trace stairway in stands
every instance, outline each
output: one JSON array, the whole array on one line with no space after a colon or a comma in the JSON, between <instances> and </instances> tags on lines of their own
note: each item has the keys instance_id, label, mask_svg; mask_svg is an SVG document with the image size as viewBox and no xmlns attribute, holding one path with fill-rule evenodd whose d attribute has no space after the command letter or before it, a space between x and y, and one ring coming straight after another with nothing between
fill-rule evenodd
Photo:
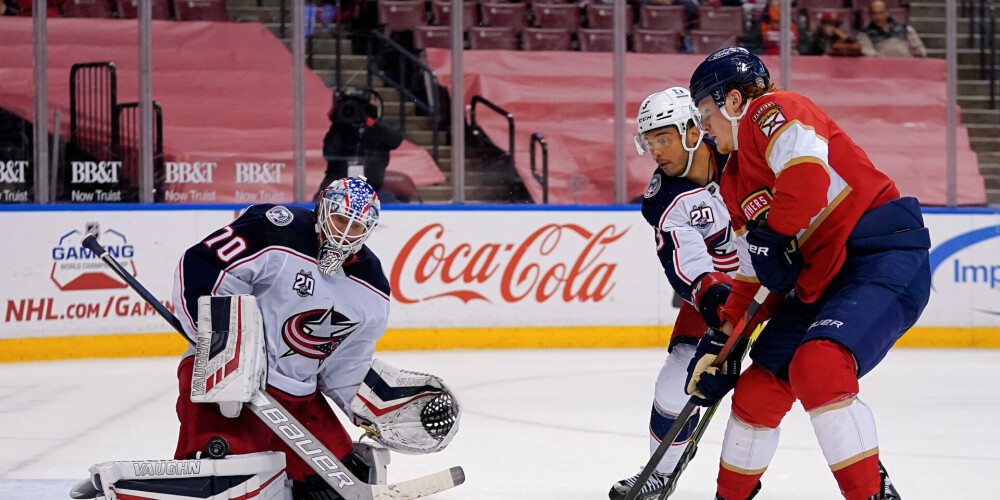
<instances>
[{"instance_id":1,"label":"stairway in stands","mask_svg":"<svg viewBox=\"0 0 1000 500\"><path fill-rule=\"evenodd\" d=\"M961 120L968 130L972 149L977 152L980 170L985 180L988 203L992 205L1000 205L1000 89L994 89L997 105L991 108L989 82L981 71L979 50L969 35L970 26L968 17L964 17L959 6L957 27L958 35L958 100L961 107ZM909 4L910 22L924 42L930 57L945 58L945 0L924 0ZM996 43L1000 48L1000 36L996 36Z\"/></svg>"},{"instance_id":2,"label":"stairway in stands","mask_svg":"<svg viewBox=\"0 0 1000 500\"><path fill-rule=\"evenodd\" d=\"M523 197L513 194L504 183L498 181L490 170L488 162L483 162L473 157L467 147L465 196L467 202L485 202L489 203L524 202ZM287 12L285 33L281 34L280 19L280 0L260 0L262 6L258 7L258 0L225 0L230 20L242 22L258 22L263 24L291 50L291 15ZM313 41L312 69L331 87L336 84L336 39L317 23ZM438 133L439 151L438 165L446 177L446 182L418 188L425 203L444 203L452 200L450 135L446 131ZM365 56L351 54L351 44L346 38L341 43L342 85L366 86ZM415 106L406 103L406 139L432 153L432 131L430 118L416 115ZM398 124L400 100L399 93L376 78L372 86L384 98L384 117L391 123ZM293 1L287 0L287 6L291 5Z\"/></svg>"}]
</instances>

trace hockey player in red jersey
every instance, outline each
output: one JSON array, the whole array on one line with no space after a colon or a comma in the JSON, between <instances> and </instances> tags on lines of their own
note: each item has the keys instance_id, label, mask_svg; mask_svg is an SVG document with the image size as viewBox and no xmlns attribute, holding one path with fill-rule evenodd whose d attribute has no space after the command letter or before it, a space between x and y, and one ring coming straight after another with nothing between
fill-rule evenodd
<instances>
[{"instance_id":1,"label":"hockey player in red jersey","mask_svg":"<svg viewBox=\"0 0 1000 500\"><path fill-rule=\"evenodd\" d=\"M694 348L707 326L721 326L719 313L728 296L737 262L734 240L726 207L719 193L718 180L727 157L717 152L713 143L698 130L693 119L690 93L684 87L674 87L651 95L642 103L637 118L636 146L640 154L649 153L657 166L642 200L641 213L653 229L657 254L667 278L677 294L684 299L674 325L666 359L656 381L649 427L651 453L655 450L689 399L684 390L686 368L694 353ZM699 420L695 414L687 423L639 493L638 500L659 499ZM624 498L637 480L637 475L618 481L608 494L612 500Z\"/></svg>"},{"instance_id":2,"label":"hockey player in red jersey","mask_svg":"<svg viewBox=\"0 0 1000 500\"><path fill-rule=\"evenodd\" d=\"M705 333L688 373L688 391L711 404L735 386L732 414L726 430L718 479L717 499L740 500L752 498L760 488L760 479L778 446L779 422L797 399L809 414L817 439L844 498L851 500L899 498L881 466L873 411L858 398L858 379L874 368L903 333L915 323L928 300L930 280L928 260L929 236L915 198L901 197L893 181L875 167L867 156L828 115L802 95L774 89L762 61L745 49L730 46L711 55L692 73L691 88L700 128L717 142L719 150L731 154L719 184L738 238L739 270L723 313L723 328ZM704 370L761 285L786 297L776 306L759 314L770 319L750 353L753 364L740 376Z\"/></svg>"}]
</instances>

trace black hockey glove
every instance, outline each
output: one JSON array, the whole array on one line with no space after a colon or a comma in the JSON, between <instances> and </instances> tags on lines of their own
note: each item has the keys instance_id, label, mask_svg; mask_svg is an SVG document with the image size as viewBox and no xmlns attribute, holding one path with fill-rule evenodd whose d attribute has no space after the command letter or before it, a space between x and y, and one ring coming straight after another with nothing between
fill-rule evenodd
<instances>
[{"instance_id":1,"label":"black hockey glove","mask_svg":"<svg viewBox=\"0 0 1000 500\"><path fill-rule=\"evenodd\" d=\"M708 327L717 328L721 327L722 322L721 315L722 309L726 302L732 289L732 279L729 275L720 272L704 273L697 279L692 290L692 301Z\"/></svg>"},{"instance_id":2,"label":"black hockey glove","mask_svg":"<svg viewBox=\"0 0 1000 500\"><path fill-rule=\"evenodd\" d=\"M729 338L720 330L711 327L704 334L697 347L693 359L688 363L686 391L697 405L708 407L714 405L735 387L740 371L739 359L729 360L735 357L730 356L721 368L711 366Z\"/></svg>"},{"instance_id":3,"label":"black hockey glove","mask_svg":"<svg viewBox=\"0 0 1000 500\"><path fill-rule=\"evenodd\" d=\"M749 247L750 258L755 272L760 283L775 293L785 294L791 291L803 266L801 254L795 237L777 233L768 227L766 220L754 220L747 223L746 227L748 231L746 237Z\"/></svg>"}]
</instances>

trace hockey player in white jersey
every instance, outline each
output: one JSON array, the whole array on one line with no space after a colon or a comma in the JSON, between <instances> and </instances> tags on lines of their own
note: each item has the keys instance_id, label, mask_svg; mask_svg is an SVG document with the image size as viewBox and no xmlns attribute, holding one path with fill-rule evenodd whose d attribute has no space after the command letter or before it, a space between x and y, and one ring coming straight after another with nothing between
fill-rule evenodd
<instances>
[{"instance_id":1,"label":"hockey player in white jersey","mask_svg":"<svg viewBox=\"0 0 1000 500\"><path fill-rule=\"evenodd\" d=\"M336 180L321 195L314 210L266 204L251 206L232 222L185 251L176 272L173 299L181 324L191 340L197 336L199 319L228 320L229 310L205 311L205 300L199 311L199 298L253 295L259 308L266 356L266 392L302 422L339 460L354 470L359 463L353 455L354 444L325 397L329 397L353 423L374 431L383 445L404 453L427 453L443 449L455 434L460 413L457 401L437 377L407 372L408 378L374 357L375 343L385 332L390 310L390 289L378 258L364 243L378 223L380 207L376 194L362 178ZM249 411L226 411L221 405L192 402L192 377L200 376L194 364L194 345L184 354L178 370L180 392L176 409L181 424L175 459L193 458L216 436L226 439L231 455L280 450L284 452L294 500L330 500L340 498L301 458ZM354 473L364 480L374 477L359 466ZM419 380L419 385L399 387L399 380Z\"/></svg>"},{"instance_id":2,"label":"hockey player in white jersey","mask_svg":"<svg viewBox=\"0 0 1000 500\"><path fill-rule=\"evenodd\" d=\"M698 130L693 121L690 94L684 87L674 87L651 95L642 103L637 119L638 132L634 138L640 155L648 153L658 165L642 200L642 214L654 231L657 255L672 287L684 300L674 326L666 359L656 381L649 427L651 454L656 448L690 397L685 392L686 371L698 341L708 326L720 326L719 309L727 300L732 282L730 274L737 269L738 261L728 213L719 193L717 181L728 157L717 152L713 143ZM697 413L689 420L636 498L643 500L659 498L698 422ZM637 479L638 474L615 483L609 494L611 500L624 498Z\"/></svg>"}]
</instances>

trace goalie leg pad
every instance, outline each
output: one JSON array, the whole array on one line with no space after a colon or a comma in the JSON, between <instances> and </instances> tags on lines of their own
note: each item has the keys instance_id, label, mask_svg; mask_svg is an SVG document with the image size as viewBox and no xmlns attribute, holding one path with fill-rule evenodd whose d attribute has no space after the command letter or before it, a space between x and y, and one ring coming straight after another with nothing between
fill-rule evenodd
<instances>
[{"instance_id":1,"label":"goalie leg pad","mask_svg":"<svg viewBox=\"0 0 1000 500\"><path fill-rule=\"evenodd\" d=\"M77 486L70 495L74 498L89 498L79 495L96 493L92 498L111 500L138 498L153 500L172 500L216 498L251 498L263 500L283 500L285 496L285 456L281 453L265 452L245 455L233 455L224 459L156 460L104 462L90 468L90 488L85 490L82 484Z\"/></svg>"},{"instance_id":2,"label":"goalie leg pad","mask_svg":"<svg viewBox=\"0 0 1000 500\"><path fill-rule=\"evenodd\" d=\"M369 371L350 404L356 423L365 427L376 441L392 450L409 454L422 454L440 451L450 443L457 431L461 413L461 407L457 397L447 388L439 377L427 374L397 369L375 358L372 363Z\"/></svg>"},{"instance_id":3,"label":"goalie leg pad","mask_svg":"<svg viewBox=\"0 0 1000 500\"><path fill-rule=\"evenodd\" d=\"M267 364L262 318L255 297L248 295L204 296L198 300L198 331L190 400L199 403L213 402L218 403L223 414L231 418L236 418L243 403L249 401L256 392L265 388Z\"/></svg>"}]
</instances>

